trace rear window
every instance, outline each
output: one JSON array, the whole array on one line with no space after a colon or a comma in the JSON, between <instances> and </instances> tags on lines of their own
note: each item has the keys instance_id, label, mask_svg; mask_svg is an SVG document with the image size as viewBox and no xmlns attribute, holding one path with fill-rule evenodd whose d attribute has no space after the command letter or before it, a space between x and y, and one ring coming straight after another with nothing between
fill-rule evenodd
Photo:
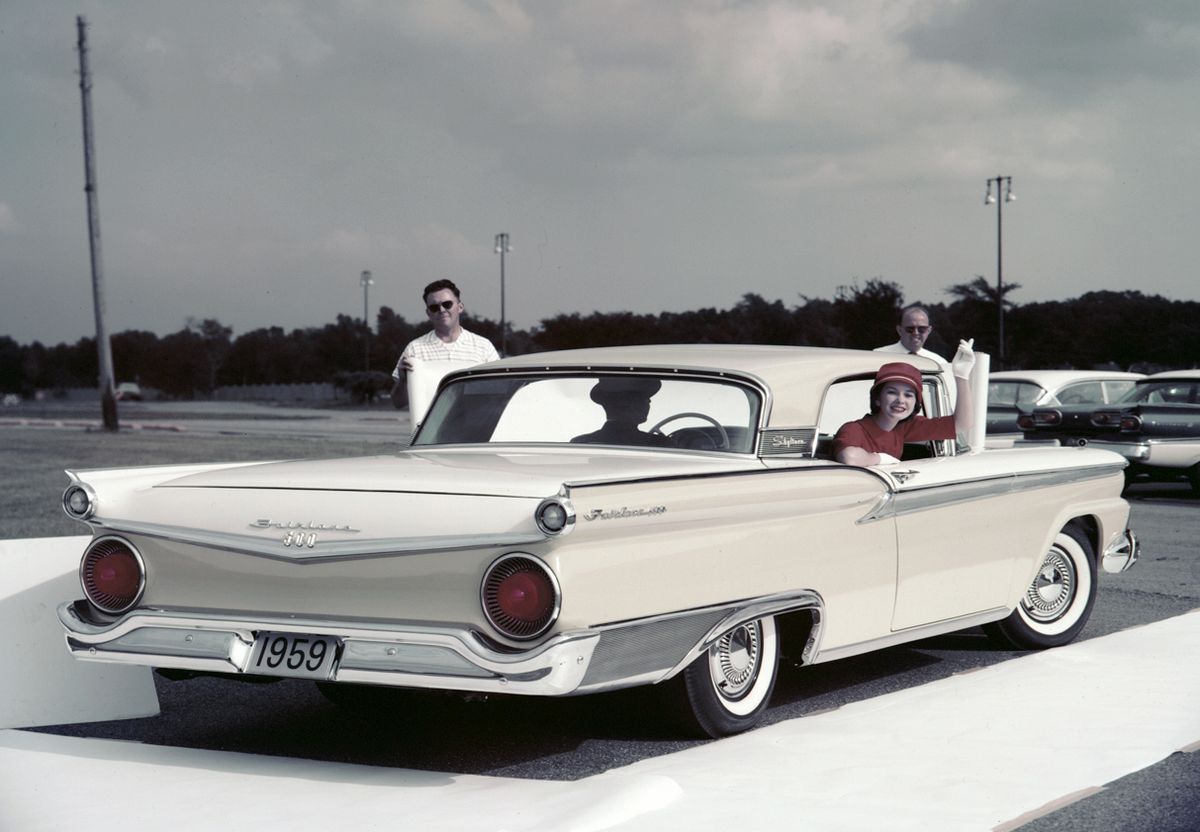
<instances>
[{"instance_id":1,"label":"rear window","mask_svg":"<svg viewBox=\"0 0 1200 832\"><path fill-rule=\"evenodd\" d=\"M1131 403L1162 404L1194 404L1200 402L1200 380L1178 379L1139 382L1121 401Z\"/></svg>"},{"instance_id":2,"label":"rear window","mask_svg":"<svg viewBox=\"0 0 1200 832\"><path fill-rule=\"evenodd\" d=\"M453 444L587 444L666 449L752 453L761 404L757 390L733 381L671 375L596 373L567 373L535 376L469 377L453 381L439 393L412 444L418 446Z\"/></svg>"}]
</instances>

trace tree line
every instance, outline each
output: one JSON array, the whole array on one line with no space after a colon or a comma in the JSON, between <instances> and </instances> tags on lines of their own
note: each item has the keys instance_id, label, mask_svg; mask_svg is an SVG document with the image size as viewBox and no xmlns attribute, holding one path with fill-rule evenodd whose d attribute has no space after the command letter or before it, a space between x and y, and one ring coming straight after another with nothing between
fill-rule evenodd
<instances>
[{"instance_id":1,"label":"tree line","mask_svg":"<svg viewBox=\"0 0 1200 832\"><path fill-rule=\"evenodd\" d=\"M999 328L998 302L1003 303L1006 368L1130 369L1147 372L1195 366L1200 356L1200 301L1176 301L1135 291L1097 291L1070 300L1017 304L1008 297L1020 284L1009 283L1000 295L981 277L946 288L951 303L924 303L934 328L927 347L949 358L960 338L975 338L976 349L995 355ZM332 382L361 398L384 392L391 386L390 373L404 345L430 328L428 322L410 322L385 305L370 330L362 320L339 314L335 323L287 331L275 325L236 336L217 320L188 321L182 330L162 337L147 331L127 330L111 336L116 381L133 381L175 398L207 397L217 386ZM896 341L895 326L906 299L900 285L877 277L838 288L832 300L804 297L792 306L748 292L731 308L658 313L606 312L559 314L527 330L508 328L506 340L510 354L596 346L666 343L744 343L859 348L869 349ZM93 337L48 347L38 342L22 346L8 336L0 336L0 392L22 394L96 385L99 364ZM484 317L463 321L469 329L500 344L500 324Z\"/></svg>"}]
</instances>

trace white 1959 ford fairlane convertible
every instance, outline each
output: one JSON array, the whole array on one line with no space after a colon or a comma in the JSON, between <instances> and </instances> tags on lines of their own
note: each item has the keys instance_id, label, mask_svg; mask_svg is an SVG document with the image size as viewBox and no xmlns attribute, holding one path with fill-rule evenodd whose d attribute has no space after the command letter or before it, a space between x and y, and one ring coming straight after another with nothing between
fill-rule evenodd
<instances>
[{"instance_id":1,"label":"white 1959 ford fairlane convertible","mask_svg":"<svg viewBox=\"0 0 1200 832\"><path fill-rule=\"evenodd\" d=\"M767 708L783 650L802 664L815 664L978 625L1009 646L1044 649L1069 642L1081 631L1095 602L1098 568L1120 572L1138 557L1122 491L1124 459L1108 451L1046 447L968 453L950 440L914 446L899 465L864 468L836 463L828 455L829 438L844 421L863 416L874 372L891 356L873 352L786 347L689 345L595 349L526 355L449 374L411 446L395 454L349 459L71 471L65 510L94 531L79 568L84 597L59 607L69 650L80 659L146 665L177 678L194 674L312 678L333 700L344 701L364 685L553 696L659 683L675 687L683 716L711 737L752 728ZM924 379L928 416L947 412L947 383L934 363L912 356Z\"/></svg>"}]
</instances>

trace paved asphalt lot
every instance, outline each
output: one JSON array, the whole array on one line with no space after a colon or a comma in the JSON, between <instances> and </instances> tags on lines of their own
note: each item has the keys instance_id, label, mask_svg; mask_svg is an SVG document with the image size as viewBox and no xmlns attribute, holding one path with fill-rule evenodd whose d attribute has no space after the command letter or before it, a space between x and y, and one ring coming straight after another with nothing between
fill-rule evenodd
<instances>
[{"instance_id":1,"label":"paved asphalt lot","mask_svg":"<svg viewBox=\"0 0 1200 832\"><path fill-rule=\"evenodd\" d=\"M208 434L226 434L347 438L360 437L368 441L395 441L397 437L406 437L412 428L407 410L398 411L388 406L354 407L346 406L316 407L238 402L122 402L119 406L119 422L122 429ZM100 426L99 403L28 403L0 410L0 425L26 425L33 427L95 428Z\"/></svg>"},{"instance_id":2,"label":"paved asphalt lot","mask_svg":"<svg viewBox=\"0 0 1200 832\"><path fill-rule=\"evenodd\" d=\"M665 754L693 743L673 737L669 728L653 719L656 691L636 691L548 702L520 698L465 701L429 696L404 706L405 719L400 724L353 718L332 707L308 684L288 682L252 688L223 680L205 679L180 683L158 682L164 714L151 719L60 727L48 730L69 735L119 738L150 743L445 771L536 778L580 778L650 756ZM1200 501L1183 486L1137 485L1130 493L1134 526L1143 540L1144 558L1132 571L1118 576L1102 575L1097 609L1083 636L1088 639L1200 608ZM1017 654L993 649L978 633L967 632L812 668L791 668L782 674L767 722L790 719L1006 660ZM1019 827L1026 832L1069 830L1200 830L1200 754L1183 752L1107 786L1099 793ZM387 410L325 411L224 404L125 407L122 422L142 429L316 435L324 433L390 441L409 429L405 414ZM1130 702L1153 720L1154 702ZM56 414L41 418L67 422L87 415ZM1045 758L1030 764L1053 764L1050 747ZM1080 730L1104 731L1104 726L1080 726ZM1048 702L1048 720L1058 707Z\"/></svg>"}]
</instances>

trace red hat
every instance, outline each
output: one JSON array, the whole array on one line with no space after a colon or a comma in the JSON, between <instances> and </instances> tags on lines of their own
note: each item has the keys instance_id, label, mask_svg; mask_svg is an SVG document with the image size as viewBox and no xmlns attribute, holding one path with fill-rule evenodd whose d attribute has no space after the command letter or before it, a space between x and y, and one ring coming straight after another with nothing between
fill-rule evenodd
<instances>
[{"instance_id":1,"label":"red hat","mask_svg":"<svg viewBox=\"0 0 1200 832\"><path fill-rule=\"evenodd\" d=\"M872 398L879 386L892 381L902 381L912 386L916 391L918 398L922 397L923 386L921 374L916 367L906 362L893 362L882 365L877 372L871 392Z\"/></svg>"}]
</instances>

